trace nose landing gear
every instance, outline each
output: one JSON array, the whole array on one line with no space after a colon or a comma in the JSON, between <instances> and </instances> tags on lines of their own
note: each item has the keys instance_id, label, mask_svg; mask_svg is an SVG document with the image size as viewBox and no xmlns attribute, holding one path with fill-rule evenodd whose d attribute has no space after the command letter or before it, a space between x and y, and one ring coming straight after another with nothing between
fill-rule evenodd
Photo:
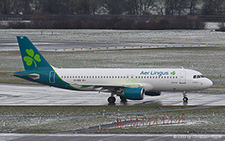
<instances>
[{"instance_id":1,"label":"nose landing gear","mask_svg":"<svg viewBox=\"0 0 225 141\"><path fill-rule=\"evenodd\" d=\"M188 92L184 91L183 94L183 101L184 103L188 103L188 98L186 94Z\"/></svg>"}]
</instances>

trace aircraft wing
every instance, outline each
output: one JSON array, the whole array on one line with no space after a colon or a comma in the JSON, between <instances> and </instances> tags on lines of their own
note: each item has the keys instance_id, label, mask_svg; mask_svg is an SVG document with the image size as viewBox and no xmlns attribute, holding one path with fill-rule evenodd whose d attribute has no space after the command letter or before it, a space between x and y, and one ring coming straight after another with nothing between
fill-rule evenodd
<instances>
[{"instance_id":1,"label":"aircraft wing","mask_svg":"<svg viewBox=\"0 0 225 141\"><path fill-rule=\"evenodd\" d=\"M128 84L80 84L76 83L75 85L81 86L85 86L83 87L87 86L102 87L112 87L127 88L140 87L141 85L136 83Z\"/></svg>"},{"instance_id":2,"label":"aircraft wing","mask_svg":"<svg viewBox=\"0 0 225 141\"><path fill-rule=\"evenodd\" d=\"M117 90L121 90L125 88L133 88L142 87L141 85L137 83L125 84L83 84L75 83L77 84L73 84L73 86L80 86L82 88L90 88L94 89L98 91L106 91L104 92L110 91L114 91L115 89Z\"/></svg>"}]
</instances>

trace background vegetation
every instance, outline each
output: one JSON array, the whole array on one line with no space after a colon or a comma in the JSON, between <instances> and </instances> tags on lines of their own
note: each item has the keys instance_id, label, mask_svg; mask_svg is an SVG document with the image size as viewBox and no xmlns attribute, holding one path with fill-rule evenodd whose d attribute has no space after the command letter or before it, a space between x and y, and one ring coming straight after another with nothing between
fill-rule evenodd
<instances>
[{"instance_id":1,"label":"background vegetation","mask_svg":"<svg viewBox=\"0 0 225 141\"><path fill-rule=\"evenodd\" d=\"M47 0L0 0L0 20L10 20L9 24L0 27L3 28L34 28L47 29L51 28L62 29L130 29L200 29L204 28L203 20L217 19L224 20L220 17L225 15L225 0L112 0ZM28 20L28 22L24 22L24 20ZM213 17L209 16L213 15Z\"/></svg>"}]
</instances>

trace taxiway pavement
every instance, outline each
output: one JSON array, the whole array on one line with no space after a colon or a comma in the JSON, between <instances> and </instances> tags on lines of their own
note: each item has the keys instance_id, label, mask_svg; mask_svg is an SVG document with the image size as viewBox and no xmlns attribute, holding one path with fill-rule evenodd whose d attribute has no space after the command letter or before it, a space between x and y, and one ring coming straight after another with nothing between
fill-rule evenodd
<instances>
[{"instance_id":1,"label":"taxiway pavement","mask_svg":"<svg viewBox=\"0 0 225 141\"><path fill-rule=\"evenodd\" d=\"M186 141L193 140L200 141L209 140L224 141L225 139L225 135L215 134L0 134L0 140L3 141L40 141L44 140L53 141L61 141L63 140L70 141L116 141L120 140L121 141L129 140L130 141L135 141L139 140L144 141L159 141L172 140L174 141L179 140Z\"/></svg>"},{"instance_id":2,"label":"taxiway pavement","mask_svg":"<svg viewBox=\"0 0 225 141\"><path fill-rule=\"evenodd\" d=\"M32 85L10 84L0 84L0 105L108 105L107 100L111 93L85 92L66 90L48 86L38 85ZM180 106L185 105L182 100L184 95L180 92L162 92L161 96L150 97L152 96L145 96L143 100L138 101L130 100L125 105L142 105L175 106ZM189 101L186 105L205 106L225 106L225 94L221 93L199 93L191 92L187 94ZM125 104L120 102L120 99L117 95L116 100L116 105L123 105Z\"/></svg>"}]
</instances>

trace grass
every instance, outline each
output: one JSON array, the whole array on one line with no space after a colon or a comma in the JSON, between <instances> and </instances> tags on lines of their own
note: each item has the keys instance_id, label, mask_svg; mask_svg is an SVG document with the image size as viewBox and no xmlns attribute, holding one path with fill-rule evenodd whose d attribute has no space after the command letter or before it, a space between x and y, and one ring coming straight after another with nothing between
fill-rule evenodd
<instances>
[{"instance_id":1,"label":"grass","mask_svg":"<svg viewBox=\"0 0 225 141\"><path fill-rule=\"evenodd\" d=\"M224 107L211 107L197 108L193 107L171 106L149 106L145 105L143 106L0 106L0 112L1 120L5 120L7 126L3 127L3 124L0 124L0 133L50 133L67 132L90 133L186 133L188 130L191 133L218 133L225 134L225 111ZM82 130L90 127L97 126L100 124L114 123L117 118L123 119L127 118L144 117L150 117L166 115L180 115L184 113L184 121L188 123L195 122L198 124L187 124L168 126L152 126L148 127L128 128L110 128L98 130L97 129L91 130ZM121 114L127 112L137 112L150 111L146 113L139 113ZM98 116L95 115L102 115L104 109L106 114L110 114L112 115ZM91 115L93 116L74 117L78 115ZM10 117L4 118L4 116L14 116ZM38 123L38 118L42 118ZM59 118L56 117L58 112ZM120 113L118 116L118 108ZM81 131L75 131L79 129ZM214 115L211 113L214 112Z\"/></svg>"},{"instance_id":2,"label":"grass","mask_svg":"<svg viewBox=\"0 0 225 141\"><path fill-rule=\"evenodd\" d=\"M165 106L161 107L162 106L0 106L0 111L1 115L9 115L26 116L41 115L52 116L56 116L58 112L60 116L61 115L63 116L82 115L93 115L102 114L104 109L105 113L106 114L110 114L117 113L119 108L120 113L121 112L131 112L129 111L135 112L142 111L161 110L167 109L169 108ZM181 106L179 107L175 106L177 107L169 107L171 109L179 108L181 109L185 108Z\"/></svg>"}]
</instances>

